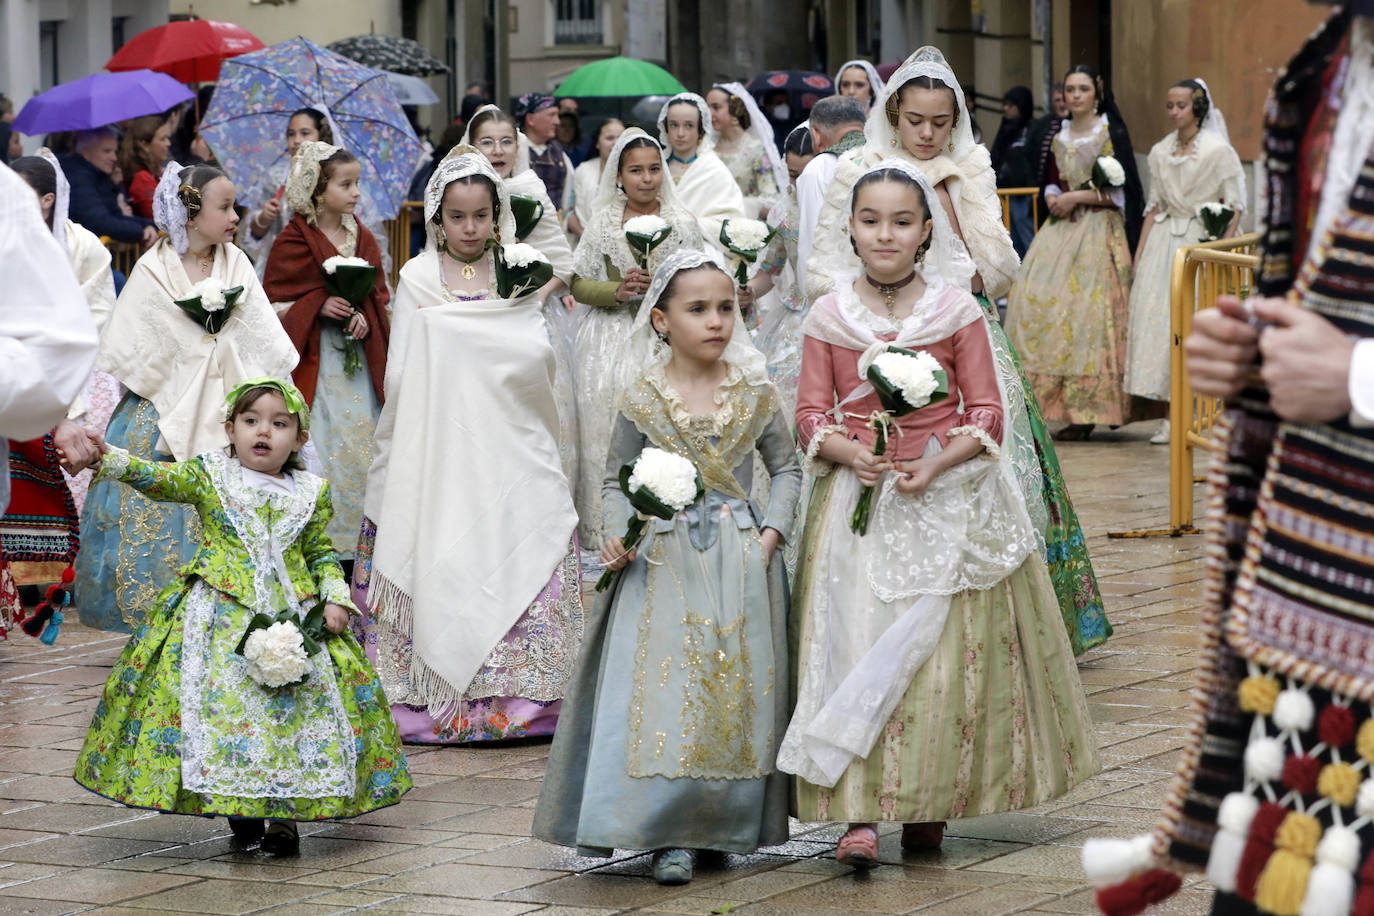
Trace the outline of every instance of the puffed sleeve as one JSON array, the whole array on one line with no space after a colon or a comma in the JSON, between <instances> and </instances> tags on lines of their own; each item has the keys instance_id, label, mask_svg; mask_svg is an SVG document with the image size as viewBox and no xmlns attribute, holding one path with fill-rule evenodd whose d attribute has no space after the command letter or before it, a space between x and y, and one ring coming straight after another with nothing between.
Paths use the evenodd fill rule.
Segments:
<instances>
[{"instance_id":1,"label":"puffed sleeve","mask_svg":"<svg viewBox=\"0 0 1374 916\"><path fill-rule=\"evenodd\" d=\"M803 352L795 416L797 438L806 455L806 469L813 477L827 476L832 468L830 463L819 458L819 450L826 437L833 433L845 434L845 426L834 422L831 412L835 403L835 388L831 345L812 336L803 336Z\"/></svg>"},{"instance_id":2,"label":"puffed sleeve","mask_svg":"<svg viewBox=\"0 0 1374 916\"><path fill-rule=\"evenodd\" d=\"M970 435L982 442L989 456L995 457L1000 450L1004 417L995 363L984 319L979 319L953 334L955 374L964 407L961 424L949 430L947 436Z\"/></svg>"}]
</instances>

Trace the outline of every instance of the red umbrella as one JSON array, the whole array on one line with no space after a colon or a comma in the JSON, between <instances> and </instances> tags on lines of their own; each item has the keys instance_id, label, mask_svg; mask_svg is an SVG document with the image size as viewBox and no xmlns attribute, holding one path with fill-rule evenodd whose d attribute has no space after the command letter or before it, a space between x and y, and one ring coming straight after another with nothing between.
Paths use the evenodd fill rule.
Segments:
<instances>
[{"instance_id":1,"label":"red umbrella","mask_svg":"<svg viewBox=\"0 0 1374 916\"><path fill-rule=\"evenodd\" d=\"M263 43L247 30L233 23L200 19L173 22L141 32L121 48L105 66L111 72L146 68L168 74L183 83L211 82L218 79L221 63L226 59L264 48Z\"/></svg>"}]
</instances>

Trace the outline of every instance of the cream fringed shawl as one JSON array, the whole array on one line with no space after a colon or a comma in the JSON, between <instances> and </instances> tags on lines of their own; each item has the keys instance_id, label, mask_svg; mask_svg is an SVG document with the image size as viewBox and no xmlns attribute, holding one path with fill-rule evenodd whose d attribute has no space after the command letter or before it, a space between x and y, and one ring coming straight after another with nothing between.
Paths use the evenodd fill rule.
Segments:
<instances>
[{"instance_id":1,"label":"cream fringed shawl","mask_svg":"<svg viewBox=\"0 0 1374 916\"><path fill-rule=\"evenodd\" d=\"M989 154L985 147L975 144L960 163L944 155L928 160L918 160L901 150L883 150L870 143L849 154L841 156L821 210L814 238L820 243L834 246L833 239L846 230L850 211L850 196L853 185L863 173L889 155L898 156L919 169L936 188L943 181L954 207L959 233L984 285L984 291L991 300L1008 292L1021 264L1004 223ZM846 244L843 250L824 252L825 258L809 258L805 291L813 301L833 289L835 285L826 271L814 269L834 262L835 256L848 256L855 268L859 265L857 257L849 254Z\"/></svg>"},{"instance_id":2,"label":"cream fringed shawl","mask_svg":"<svg viewBox=\"0 0 1374 916\"><path fill-rule=\"evenodd\" d=\"M678 204L688 210L697 218L704 240L718 250L722 249L719 238L724 219L745 217L744 197L732 173L718 155L703 144L699 149L697 158L686 168L680 180L676 181L675 188Z\"/></svg>"},{"instance_id":3,"label":"cream fringed shawl","mask_svg":"<svg viewBox=\"0 0 1374 916\"><path fill-rule=\"evenodd\" d=\"M554 391L555 360L538 300L532 295L519 300L453 301L441 286L439 252L430 248L404 265L394 306L383 410L378 425L364 511L378 525L368 606L374 618L409 635L414 647L410 677L413 701L439 711L458 702L492 650L542 591L566 555L577 519L558 450L559 420Z\"/></svg>"},{"instance_id":4,"label":"cream fringed shawl","mask_svg":"<svg viewBox=\"0 0 1374 916\"><path fill-rule=\"evenodd\" d=\"M225 446L225 398L233 386L246 379L263 376L288 378L298 361L298 354L268 302L253 267L241 250L230 244L216 244L211 278L226 289L242 285L243 293L223 329L213 337L174 303L193 296L191 283L170 240L164 237L141 257L133 269L102 334L96 368L108 372L136 394L149 400L158 412L161 447L179 461Z\"/></svg>"}]
</instances>

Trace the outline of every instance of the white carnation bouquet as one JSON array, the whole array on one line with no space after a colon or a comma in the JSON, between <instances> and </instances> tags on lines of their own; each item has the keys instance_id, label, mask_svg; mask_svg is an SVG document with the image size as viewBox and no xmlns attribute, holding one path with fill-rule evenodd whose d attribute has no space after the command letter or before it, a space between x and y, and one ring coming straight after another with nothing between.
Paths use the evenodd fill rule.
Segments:
<instances>
[{"instance_id":1,"label":"white carnation bouquet","mask_svg":"<svg viewBox=\"0 0 1374 916\"><path fill-rule=\"evenodd\" d=\"M501 299L516 299L542 287L553 277L553 269L547 258L539 249L524 243L514 243L497 248L495 262L497 290Z\"/></svg>"},{"instance_id":2,"label":"white carnation bouquet","mask_svg":"<svg viewBox=\"0 0 1374 916\"><path fill-rule=\"evenodd\" d=\"M1095 160L1090 180L1084 189L1106 190L1112 188L1124 187L1126 179L1126 174L1122 165L1117 159L1111 156L1100 156Z\"/></svg>"},{"instance_id":3,"label":"white carnation bouquet","mask_svg":"<svg viewBox=\"0 0 1374 916\"><path fill-rule=\"evenodd\" d=\"M324 261L322 266L325 273L329 275L335 275L340 267L354 267L367 268L372 266L369 262L362 258L358 257L348 257L337 255L329 258Z\"/></svg>"},{"instance_id":4,"label":"white carnation bouquet","mask_svg":"<svg viewBox=\"0 0 1374 916\"><path fill-rule=\"evenodd\" d=\"M636 511L636 515L628 520L626 533L621 541L627 553L639 545L650 517L670 520L704 494L704 485L699 471L691 461L679 455L648 446L633 462L623 465L619 473L620 488ZM605 591L616 579L616 571L607 570L597 582L596 592Z\"/></svg>"},{"instance_id":5,"label":"white carnation bouquet","mask_svg":"<svg viewBox=\"0 0 1374 916\"><path fill-rule=\"evenodd\" d=\"M893 418L907 415L920 408L948 398L948 373L928 351L913 351L890 345L887 350L877 355L867 369L867 380L873 387L883 408L873 413L868 422L875 433L874 454L881 456L886 452L889 427ZM851 520L851 529L861 536L866 534L871 514L873 487L864 485Z\"/></svg>"},{"instance_id":6,"label":"white carnation bouquet","mask_svg":"<svg viewBox=\"0 0 1374 916\"><path fill-rule=\"evenodd\" d=\"M719 241L734 256L731 260L735 263L735 277L738 285L742 287L748 282L748 266L754 264L764 248L773 237L777 230L760 220L745 218L728 218L723 221Z\"/></svg>"},{"instance_id":7,"label":"white carnation bouquet","mask_svg":"<svg viewBox=\"0 0 1374 916\"><path fill-rule=\"evenodd\" d=\"M255 683L270 689L292 686L303 682L312 669L311 657L320 652L322 641L331 635L324 622L324 604L320 603L301 620L292 612L284 611L274 617L261 613L255 614L235 651L245 659L246 672Z\"/></svg>"},{"instance_id":8,"label":"white carnation bouquet","mask_svg":"<svg viewBox=\"0 0 1374 916\"><path fill-rule=\"evenodd\" d=\"M342 347L345 373L351 379L363 366L363 357L361 344L348 333L347 329L353 317L375 288L378 271L378 267L359 257L347 257L336 255L325 260L321 266L323 279L326 289L331 295L340 297L349 303L353 313L341 321L344 328L344 342Z\"/></svg>"},{"instance_id":9,"label":"white carnation bouquet","mask_svg":"<svg viewBox=\"0 0 1374 916\"><path fill-rule=\"evenodd\" d=\"M649 254L671 234L672 226L659 215L640 215L627 220L622 227L625 232L627 243L635 255L640 269L647 269Z\"/></svg>"},{"instance_id":10,"label":"white carnation bouquet","mask_svg":"<svg viewBox=\"0 0 1374 916\"><path fill-rule=\"evenodd\" d=\"M174 300L176 305L212 335L219 333L227 321L244 290L241 285L226 289L217 281L211 278L206 278L193 285L191 295L183 299Z\"/></svg>"},{"instance_id":11,"label":"white carnation bouquet","mask_svg":"<svg viewBox=\"0 0 1374 916\"><path fill-rule=\"evenodd\" d=\"M1200 205L1197 210L1197 215L1203 226L1207 237L1202 241L1212 241L1221 239L1229 228L1236 214L1235 210L1222 202L1212 201Z\"/></svg>"}]
</instances>

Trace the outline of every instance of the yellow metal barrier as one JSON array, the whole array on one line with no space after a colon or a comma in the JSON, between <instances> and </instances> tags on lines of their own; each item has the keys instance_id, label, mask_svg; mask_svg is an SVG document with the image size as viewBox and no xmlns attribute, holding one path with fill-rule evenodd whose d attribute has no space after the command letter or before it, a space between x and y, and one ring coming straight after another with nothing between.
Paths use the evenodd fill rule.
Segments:
<instances>
[{"instance_id":1,"label":"yellow metal barrier","mask_svg":"<svg viewBox=\"0 0 1374 916\"><path fill-rule=\"evenodd\" d=\"M101 236L100 240L110 253L112 258L111 269L123 273L127 278L144 250L140 244L118 242L107 236Z\"/></svg>"},{"instance_id":2,"label":"yellow metal barrier","mask_svg":"<svg viewBox=\"0 0 1374 916\"><path fill-rule=\"evenodd\" d=\"M411 258L412 216L417 212L423 215L423 201L408 201L403 204L397 218L385 222L388 248L392 264L390 275L391 286L394 291L398 283L400 268Z\"/></svg>"},{"instance_id":3,"label":"yellow metal barrier","mask_svg":"<svg viewBox=\"0 0 1374 916\"><path fill-rule=\"evenodd\" d=\"M1005 227L1010 231L1011 227L1010 199L1014 197L1030 197L1032 204L1032 213L1033 223L1037 228L1039 224L1038 202L1041 189L1032 187L1025 188L998 188L997 192L1002 208L1003 218Z\"/></svg>"},{"instance_id":4,"label":"yellow metal barrier","mask_svg":"<svg viewBox=\"0 0 1374 916\"><path fill-rule=\"evenodd\" d=\"M1194 316L1199 310L1215 307L1219 295L1249 296L1254 270L1258 268L1260 258L1257 250L1259 235L1251 234L1185 247L1176 254L1172 272L1171 287L1170 515L1168 528L1108 533L1110 537L1176 536L1199 533L1193 522L1194 485L1201 479L1194 476L1194 448L1211 448L1211 429L1223 403L1218 399L1195 394L1185 370L1183 343L1190 334Z\"/></svg>"}]
</instances>

